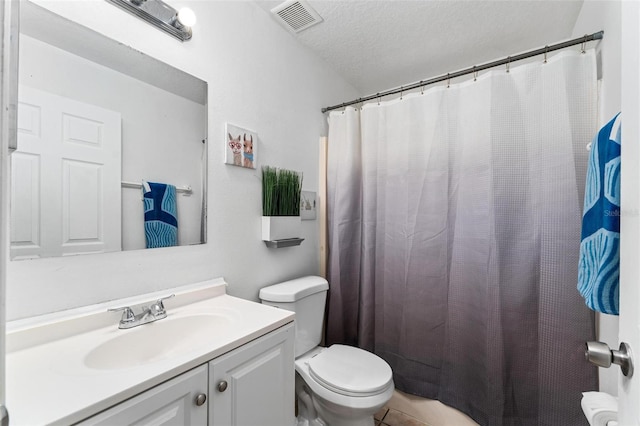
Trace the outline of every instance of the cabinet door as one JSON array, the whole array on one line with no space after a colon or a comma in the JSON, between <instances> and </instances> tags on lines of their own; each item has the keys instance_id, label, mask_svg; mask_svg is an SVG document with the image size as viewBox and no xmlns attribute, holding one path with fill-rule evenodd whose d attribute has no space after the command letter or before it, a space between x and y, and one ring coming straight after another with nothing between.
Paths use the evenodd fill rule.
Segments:
<instances>
[{"instance_id":1,"label":"cabinet door","mask_svg":"<svg viewBox=\"0 0 640 426\"><path fill-rule=\"evenodd\" d=\"M198 426L207 424L207 404L197 405L195 401L199 394L206 394L207 386L207 365L205 364L157 386L80 423L81 426L96 425L110 426L115 425L121 426L128 425L147 426L174 425L191 425Z\"/></svg>"},{"instance_id":2,"label":"cabinet door","mask_svg":"<svg viewBox=\"0 0 640 426\"><path fill-rule=\"evenodd\" d=\"M249 343L210 362L209 400L209 424L215 426L287 426L295 424L294 409L294 330L292 323Z\"/></svg>"}]
</instances>

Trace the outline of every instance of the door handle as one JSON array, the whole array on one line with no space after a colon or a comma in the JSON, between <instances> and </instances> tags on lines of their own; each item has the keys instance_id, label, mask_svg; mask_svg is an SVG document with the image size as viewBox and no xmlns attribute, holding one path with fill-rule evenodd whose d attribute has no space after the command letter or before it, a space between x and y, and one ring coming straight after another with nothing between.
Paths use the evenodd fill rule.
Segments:
<instances>
[{"instance_id":1,"label":"door handle","mask_svg":"<svg viewBox=\"0 0 640 426\"><path fill-rule=\"evenodd\" d=\"M9 426L9 414L5 406L4 405L0 405L0 426Z\"/></svg>"},{"instance_id":2,"label":"door handle","mask_svg":"<svg viewBox=\"0 0 640 426\"><path fill-rule=\"evenodd\" d=\"M627 377L631 377L634 371L633 366L632 355L630 347L626 342L621 342L618 350L611 350L606 343L594 341L586 342L585 359L596 366L607 368L610 367L612 363L620 366L623 375Z\"/></svg>"}]
</instances>

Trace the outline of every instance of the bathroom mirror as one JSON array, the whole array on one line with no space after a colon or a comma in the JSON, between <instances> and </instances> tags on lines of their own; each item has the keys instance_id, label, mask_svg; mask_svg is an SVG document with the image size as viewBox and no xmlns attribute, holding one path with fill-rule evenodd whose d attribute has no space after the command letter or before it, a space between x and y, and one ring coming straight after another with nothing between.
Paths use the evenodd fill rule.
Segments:
<instances>
[{"instance_id":1,"label":"bathroom mirror","mask_svg":"<svg viewBox=\"0 0 640 426\"><path fill-rule=\"evenodd\" d=\"M142 249L146 249L143 181L170 184L176 187L175 197L160 198L164 209L177 209L177 245L204 244L206 231L207 110L207 83L197 78L29 2L21 2L19 69L18 148L11 156L11 256L13 260Z\"/></svg>"}]
</instances>

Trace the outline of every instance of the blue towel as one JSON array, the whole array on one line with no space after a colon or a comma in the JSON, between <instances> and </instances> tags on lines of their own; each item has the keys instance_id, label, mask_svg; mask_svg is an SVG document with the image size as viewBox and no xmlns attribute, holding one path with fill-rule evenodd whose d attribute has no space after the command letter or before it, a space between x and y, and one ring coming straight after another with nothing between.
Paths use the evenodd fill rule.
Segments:
<instances>
[{"instance_id":1,"label":"blue towel","mask_svg":"<svg viewBox=\"0 0 640 426\"><path fill-rule=\"evenodd\" d=\"M592 143L586 181L579 266L578 289L590 309L609 314L619 315L619 253L620 207L621 125L620 113L598 132Z\"/></svg>"},{"instance_id":2,"label":"blue towel","mask_svg":"<svg viewBox=\"0 0 640 426\"><path fill-rule=\"evenodd\" d=\"M166 184L149 182L143 181L142 187L144 206L144 224L147 248L169 247L178 245L178 230L176 196L176 190L175 186Z\"/></svg>"}]
</instances>

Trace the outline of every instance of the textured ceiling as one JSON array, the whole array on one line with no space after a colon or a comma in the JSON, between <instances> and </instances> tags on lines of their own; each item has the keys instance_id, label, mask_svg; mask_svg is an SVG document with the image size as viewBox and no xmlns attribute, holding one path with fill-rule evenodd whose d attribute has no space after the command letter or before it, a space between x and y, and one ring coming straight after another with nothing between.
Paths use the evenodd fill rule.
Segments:
<instances>
[{"instance_id":1,"label":"textured ceiling","mask_svg":"<svg viewBox=\"0 0 640 426\"><path fill-rule=\"evenodd\" d=\"M539 47L569 38L582 5L582 0L544 1L504 0L500 1L418 0L409 1L393 0L309 0L309 4L324 18L323 22L293 36L319 56L364 95L380 92L387 89ZM257 0L258 5L268 12L282 1Z\"/></svg>"}]
</instances>

